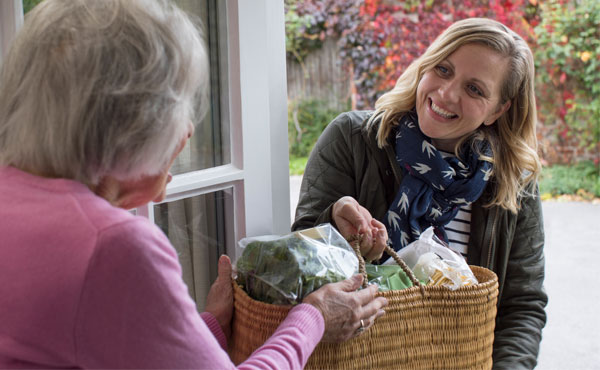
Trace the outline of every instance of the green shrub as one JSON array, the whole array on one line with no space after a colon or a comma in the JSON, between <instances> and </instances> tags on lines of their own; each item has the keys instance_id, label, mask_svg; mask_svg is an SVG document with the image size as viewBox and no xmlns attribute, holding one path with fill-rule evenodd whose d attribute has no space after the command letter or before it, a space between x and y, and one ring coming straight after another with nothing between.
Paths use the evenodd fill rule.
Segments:
<instances>
[{"instance_id":1,"label":"green shrub","mask_svg":"<svg viewBox=\"0 0 600 370\"><path fill-rule=\"evenodd\" d=\"M318 99L308 99L291 102L288 106L288 133L290 158L307 157L310 153L314 145L326 126L341 112L327 106L326 102Z\"/></svg>"},{"instance_id":2,"label":"green shrub","mask_svg":"<svg viewBox=\"0 0 600 370\"><path fill-rule=\"evenodd\" d=\"M553 196L567 194L588 194L596 197L600 197L600 168L591 161L584 161L574 165L556 165L543 168L539 183L540 187L540 191L542 195L549 194Z\"/></svg>"},{"instance_id":3,"label":"green shrub","mask_svg":"<svg viewBox=\"0 0 600 370\"><path fill-rule=\"evenodd\" d=\"M600 130L600 59L600 2L593 0L566 1L562 0L548 0L540 3L542 21L535 29L538 44L535 48L536 73L538 85L538 115L542 122L553 126L557 121L564 124L556 126L557 133L564 138L571 136L575 137L580 146L592 151L599 146Z\"/></svg>"}]
</instances>

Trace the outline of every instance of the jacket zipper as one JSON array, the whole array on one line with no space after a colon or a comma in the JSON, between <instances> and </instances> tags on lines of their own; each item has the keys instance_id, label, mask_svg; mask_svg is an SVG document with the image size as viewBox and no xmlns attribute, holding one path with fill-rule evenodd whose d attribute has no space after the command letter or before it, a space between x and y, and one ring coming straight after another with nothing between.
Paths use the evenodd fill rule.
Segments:
<instances>
[{"instance_id":1,"label":"jacket zipper","mask_svg":"<svg viewBox=\"0 0 600 370\"><path fill-rule=\"evenodd\" d=\"M499 210L500 209L496 208L495 211L492 223L491 235L489 237L488 255L487 260L487 267L488 269L492 269L491 262L492 251L493 243L493 237L495 233L497 218Z\"/></svg>"}]
</instances>

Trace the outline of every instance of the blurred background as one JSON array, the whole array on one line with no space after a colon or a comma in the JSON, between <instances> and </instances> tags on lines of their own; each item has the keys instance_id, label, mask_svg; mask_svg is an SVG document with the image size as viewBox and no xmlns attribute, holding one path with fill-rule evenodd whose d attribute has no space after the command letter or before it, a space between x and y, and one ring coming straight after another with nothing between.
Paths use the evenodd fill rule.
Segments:
<instances>
[{"instance_id":1,"label":"blurred background","mask_svg":"<svg viewBox=\"0 0 600 370\"><path fill-rule=\"evenodd\" d=\"M308 155L323 128L339 113L353 109L372 109L377 98L392 88L397 78L415 58L422 54L435 37L454 21L470 17L487 17L500 21L521 35L531 47L536 64L539 150L544 167L540 185L544 199L556 198L593 201L600 196L600 0L423 0L285 0L290 170L292 175L301 175Z\"/></svg>"}]
</instances>

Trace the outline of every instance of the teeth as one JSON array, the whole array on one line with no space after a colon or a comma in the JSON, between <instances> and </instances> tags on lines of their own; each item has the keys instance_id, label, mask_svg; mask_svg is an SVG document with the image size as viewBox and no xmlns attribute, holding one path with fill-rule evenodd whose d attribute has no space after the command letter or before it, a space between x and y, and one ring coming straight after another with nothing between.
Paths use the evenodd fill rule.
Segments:
<instances>
[{"instance_id":1,"label":"teeth","mask_svg":"<svg viewBox=\"0 0 600 370\"><path fill-rule=\"evenodd\" d=\"M456 116L454 113L450 112L447 111L436 105L435 104L432 100L431 102L431 106L433 111L438 114L445 118L452 118Z\"/></svg>"}]
</instances>

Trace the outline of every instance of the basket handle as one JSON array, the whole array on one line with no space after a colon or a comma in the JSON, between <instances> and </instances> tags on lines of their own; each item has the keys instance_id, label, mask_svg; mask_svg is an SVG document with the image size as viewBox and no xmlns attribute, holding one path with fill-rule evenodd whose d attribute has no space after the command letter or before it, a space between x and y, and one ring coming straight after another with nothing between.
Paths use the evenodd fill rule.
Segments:
<instances>
[{"instance_id":1,"label":"basket handle","mask_svg":"<svg viewBox=\"0 0 600 370\"><path fill-rule=\"evenodd\" d=\"M368 282L365 264L365 261L360 251L360 243L363 237L363 233L350 236L348 240L354 251L356 255L359 262L359 272L363 277L363 288L366 288L368 286ZM406 264L398 255L397 252L390 247L387 243L385 247L385 252L391 256L394 260L402 269L407 275L413 284L414 285L419 287L424 297L425 295L424 285L420 283L410 268Z\"/></svg>"}]
</instances>

